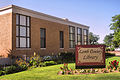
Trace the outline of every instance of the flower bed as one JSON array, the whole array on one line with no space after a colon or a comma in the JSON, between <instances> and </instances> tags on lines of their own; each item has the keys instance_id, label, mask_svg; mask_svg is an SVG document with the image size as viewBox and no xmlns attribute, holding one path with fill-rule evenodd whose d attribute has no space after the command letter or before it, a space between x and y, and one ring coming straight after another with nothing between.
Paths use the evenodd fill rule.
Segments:
<instances>
[{"instance_id":1,"label":"flower bed","mask_svg":"<svg viewBox=\"0 0 120 80\"><path fill-rule=\"evenodd\" d=\"M70 75L68 74L73 75L86 74L96 74L107 73L111 73L120 72L119 70L114 71L114 70L111 71L104 68L102 69L82 69L78 70L80 69L76 70L72 70L71 72L67 71L63 72L64 71L60 71L59 70L58 75Z\"/></svg>"},{"instance_id":2,"label":"flower bed","mask_svg":"<svg viewBox=\"0 0 120 80\"><path fill-rule=\"evenodd\" d=\"M67 74L73 75L86 74L94 74L107 73L120 72L120 67L118 66L119 62L115 60L110 62L109 61L109 66L108 66L105 68L91 69L93 68L89 69L78 69L74 70L68 67L68 64L64 64L64 66L59 68L62 70L57 72L59 73L56 74L61 75L69 75Z\"/></svg>"}]
</instances>

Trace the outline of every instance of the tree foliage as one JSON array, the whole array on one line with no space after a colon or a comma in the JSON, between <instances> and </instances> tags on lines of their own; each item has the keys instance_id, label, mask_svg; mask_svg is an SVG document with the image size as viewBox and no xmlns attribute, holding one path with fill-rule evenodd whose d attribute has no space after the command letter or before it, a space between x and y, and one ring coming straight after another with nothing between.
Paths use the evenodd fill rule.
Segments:
<instances>
[{"instance_id":1,"label":"tree foliage","mask_svg":"<svg viewBox=\"0 0 120 80\"><path fill-rule=\"evenodd\" d=\"M114 33L113 42L115 47L119 47L117 46L120 45L120 14L118 15L117 15L113 17L112 18L112 23L110 25L110 29L114 31Z\"/></svg>"},{"instance_id":2,"label":"tree foliage","mask_svg":"<svg viewBox=\"0 0 120 80\"><path fill-rule=\"evenodd\" d=\"M99 35L96 35L91 32L89 34L89 40L90 44L94 45L97 44L99 43L97 42L99 39Z\"/></svg>"},{"instance_id":3,"label":"tree foliage","mask_svg":"<svg viewBox=\"0 0 120 80\"><path fill-rule=\"evenodd\" d=\"M113 34L111 32L110 34L105 36L104 40L103 40L106 46L111 47L112 47L113 43Z\"/></svg>"}]
</instances>

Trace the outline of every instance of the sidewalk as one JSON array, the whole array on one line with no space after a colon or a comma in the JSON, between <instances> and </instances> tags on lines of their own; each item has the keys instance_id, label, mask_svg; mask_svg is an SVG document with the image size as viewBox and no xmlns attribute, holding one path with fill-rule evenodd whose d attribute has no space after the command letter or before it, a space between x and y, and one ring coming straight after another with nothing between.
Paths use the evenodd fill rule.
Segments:
<instances>
[{"instance_id":1,"label":"sidewalk","mask_svg":"<svg viewBox=\"0 0 120 80\"><path fill-rule=\"evenodd\" d=\"M105 51L108 53L112 53L116 55L114 56L120 56L120 51Z\"/></svg>"}]
</instances>

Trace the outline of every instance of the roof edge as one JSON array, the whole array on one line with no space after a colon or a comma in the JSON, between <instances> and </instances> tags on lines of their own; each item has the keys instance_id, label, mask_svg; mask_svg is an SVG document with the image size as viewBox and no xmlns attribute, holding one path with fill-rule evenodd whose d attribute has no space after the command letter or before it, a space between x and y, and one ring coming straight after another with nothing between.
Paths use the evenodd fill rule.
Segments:
<instances>
[{"instance_id":1,"label":"roof edge","mask_svg":"<svg viewBox=\"0 0 120 80\"><path fill-rule=\"evenodd\" d=\"M12 5L7 5L9 6L2 7L1 6L0 11L2 11L10 9L14 6Z\"/></svg>"},{"instance_id":2,"label":"roof edge","mask_svg":"<svg viewBox=\"0 0 120 80\"><path fill-rule=\"evenodd\" d=\"M34 13L39 14L43 16L50 17L48 18L53 18L58 20L68 22L82 26L89 28L89 26L81 24L76 22L71 21L67 20L69 21L62 19L64 18L61 18L54 16L43 13L29 9L17 6L12 4L13 5L9 5L5 7L0 8L0 12L1 11L7 10L12 8L12 9L16 8L26 11Z\"/></svg>"}]
</instances>

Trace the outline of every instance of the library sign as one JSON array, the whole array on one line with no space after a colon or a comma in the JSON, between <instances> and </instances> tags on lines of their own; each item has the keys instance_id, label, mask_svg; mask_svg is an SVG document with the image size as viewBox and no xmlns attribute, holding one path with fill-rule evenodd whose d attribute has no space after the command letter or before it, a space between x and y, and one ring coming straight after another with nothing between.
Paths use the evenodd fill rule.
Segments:
<instances>
[{"instance_id":1,"label":"library sign","mask_svg":"<svg viewBox=\"0 0 120 80\"><path fill-rule=\"evenodd\" d=\"M76 48L76 68L101 68L105 67L105 45L77 45Z\"/></svg>"}]
</instances>

